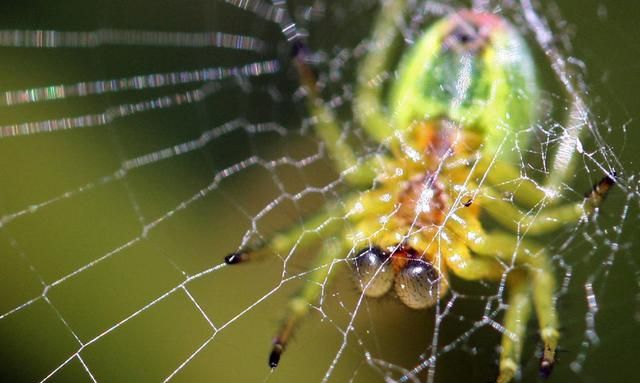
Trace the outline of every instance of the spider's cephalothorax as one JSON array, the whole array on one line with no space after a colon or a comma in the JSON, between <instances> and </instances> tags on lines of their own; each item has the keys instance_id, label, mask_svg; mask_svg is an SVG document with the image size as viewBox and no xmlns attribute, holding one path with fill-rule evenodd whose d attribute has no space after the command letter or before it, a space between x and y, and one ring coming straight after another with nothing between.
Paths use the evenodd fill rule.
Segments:
<instances>
[{"instance_id":1,"label":"spider's cephalothorax","mask_svg":"<svg viewBox=\"0 0 640 383\"><path fill-rule=\"evenodd\" d=\"M557 314L554 305L555 277L547 251L532 239L535 235L551 232L589 216L599 206L614 182L613 175L604 177L583 200L557 205L560 194L559 185L570 172L572 152L563 151L564 161L555 161L542 185L521 176L517 160L528 143L535 121L539 93L532 57L518 31L499 15L465 10L458 11L433 23L402 58L384 106L384 87L377 81L391 70L391 54L402 40L396 24L403 21L408 6L405 0L384 1L372 37L374 43L359 67L354 106L355 119L365 132L385 149L377 156L360 159L342 136L341 125L321 98L300 41L295 43L293 62L307 97L307 103L315 123L314 129L341 174L342 179L359 192L345 195L343 200L333 202L298 227L278 233L259 246L234 253L224 259L229 264L243 263L260 251L273 251L285 256L323 239L316 262L299 292L290 300L287 313L273 343L268 365L276 368L296 326L322 294L335 264L349 259L361 292L369 297L380 297L393 290L403 303L414 309L430 308L446 296L449 276L478 281L498 281L506 277L508 299L502 322L503 331L498 382L509 382L518 372L527 322L533 307L536 314L543 344L540 373L548 377L553 366L559 336ZM488 233L483 227L484 216L489 216L503 228ZM508 201L502 198L503 192L512 195Z\"/></svg>"},{"instance_id":2,"label":"spider's cephalothorax","mask_svg":"<svg viewBox=\"0 0 640 383\"><path fill-rule=\"evenodd\" d=\"M418 228L425 227L431 225L438 225L443 223L450 202L443 183L435 173L425 172L414 177L408 180L400 192L397 202L397 216L401 219L408 225L414 225Z\"/></svg>"},{"instance_id":3,"label":"spider's cephalothorax","mask_svg":"<svg viewBox=\"0 0 640 383\"><path fill-rule=\"evenodd\" d=\"M472 132L465 132L448 120L418 123L414 128L416 149L420 150L422 161L414 162L403 157L387 161L387 170L379 177L379 186L354 199L354 203L346 215L351 218L353 229L348 233L356 243L360 238L376 245L366 248L355 257L353 264L359 287L368 297L379 297L391 290L392 284L399 299L407 306L416 309L428 308L436 303L438 298L444 296L448 290L446 257L451 257L451 242L457 235L447 228L447 222L455 212L453 206L461 207L467 210L456 215L478 217L478 206L465 205L461 198L466 195L471 172L468 166L455 162L477 150L477 135ZM465 267L461 258L452 262L456 271ZM377 207L369 216L363 206L373 206ZM500 268L495 266L493 274L499 278Z\"/></svg>"}]
</instances>

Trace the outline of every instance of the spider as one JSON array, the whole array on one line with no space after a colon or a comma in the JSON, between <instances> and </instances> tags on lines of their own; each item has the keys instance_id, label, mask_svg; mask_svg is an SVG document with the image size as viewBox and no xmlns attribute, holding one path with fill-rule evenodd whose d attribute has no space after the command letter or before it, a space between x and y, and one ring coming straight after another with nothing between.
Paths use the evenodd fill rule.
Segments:
<instances>
[{"instance_id":1,"label":"spider","mask_svg":"<svg viewBox=\"0 0 640 383\"><path fill-rule=\"evenodd\" d=\"M392 54L399 40L398 21L404 19L408 6L404 0L384 1L373 31L374 43L359 67L354 107L355 118L364 131L384 149L382 153L361 160L344 140L336 117L321 99L313 72L306 62L306 47L301 43L294 44L293 62L306 95L308 108L315 120L314 129L336 166L354 191L307 219L302 227L314 229L325 237L308 280L291 300L268 359L270 367L275 369L295 329L321 294L321 287L332 275L329 265L347 254L360 292L373 299L394 291L401 302L412 309L428 309L448 293L450 276L473 281L505 281L508 293L497 382L510 382L518 373L526 325L532 306L537 316L543 347L539 373L547 378L553 368L559 336L557 311L554 306L555 276L546 248L523 235L532 236L555 231L561 227L587 218L596 210L615 181L614 174L603 177L582 200L558 205L559 187L570 172L569 160L551 169L543 187L529 178L519 179L516 148L523 150L536 118L539 95L534 63L525 41L511 24L496 14L461 9L434 22L400 60L396 76L388 91L388 104L383 104L384 90L373 80L390 69ZM303 236L303 228L297 227L274 234L260 245L242 249L225 257L225 263L232 265L246 262L262 251L286 253L294 247L310 247L319 237ZM502 229L486 232L483 217L491 217ZM513 202L503 199L505 193L511 194Z\"/></svg>"}]
</instances>

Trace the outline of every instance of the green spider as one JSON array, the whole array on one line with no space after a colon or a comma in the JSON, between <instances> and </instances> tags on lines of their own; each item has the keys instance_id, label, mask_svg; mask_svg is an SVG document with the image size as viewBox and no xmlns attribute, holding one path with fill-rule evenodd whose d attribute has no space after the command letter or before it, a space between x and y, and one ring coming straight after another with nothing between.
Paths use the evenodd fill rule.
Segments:
<instances>
[{"instance_id":1,"label":"green spider","mask_svg":"<svg viewBox=\"0 0 640 383\"><path fill-rule=\"evenodd\" d=\"M527 320L534 306L544 347L540 363L540 374L547 378L553 367L559 337L557 312L554 306L555 276L546 248L523 236L548 233L588 217L599 206L614 182L614 175L605 177L580 201L557 206L559 186L570 172L570 160L550 170L544 187L529 179L519 179L516 148L524 150L535 120L539 95L534 64L527 46L514 27L497 15L462 9L432 24L401 59L396 79L389 89L389 103L383 106L383 89L372 80L391 69L390 58L400 34L396 24L406 16L406 0L385 1L373 31L373 44L359 68L354 108L356 121L386 152L361 161L341 136L340 124L319 96L312 70L305 64L303 48L297 44L293 61L307 95L308 108L316 120L314 128L340 172L356 191L308 219L304 225L280 232L259 246L227 255L226 264L241 264L260 252L288 253L292 248L310 247L320 236L303 236L305 229L318 231L325 239L307 282L291 300L282 325L273 342L268 364L275 369L296 327L321 295L321 286L332 277L330 264L345 257L350 260L360 290L367 297L381 297L393 289L400 300L413 309L429 308L448 292L450 273L465 280L499 281L506 275L508 298L497 382L510 382L518 373ZM481 221L487 215L507 230L486 232ZM501 193L511 193L515 202L527 210L536 209L534 215L503 199Z\"/></svg>"}]
</instances>

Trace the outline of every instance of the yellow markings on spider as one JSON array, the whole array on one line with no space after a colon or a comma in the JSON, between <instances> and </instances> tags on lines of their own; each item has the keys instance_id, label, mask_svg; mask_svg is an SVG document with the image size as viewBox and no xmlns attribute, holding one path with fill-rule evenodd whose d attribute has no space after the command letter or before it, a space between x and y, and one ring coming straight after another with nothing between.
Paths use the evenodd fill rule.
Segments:
<instances>
[{"instance_id":1,"label":"yellow markings on spider","mask_svg":"<svg viewBox=\"0 0 640 383\"><path fill-rule=\"evenodd\" d=\"M494 14L462 10L434 22L402 57L385 104L383 90L373 79L391 69L392 56L401 40L397 25L406 15L406 1L385 1L371 36L374 43L359 67L354 107L356 122L387 151L369 159L360 159L341 136L340 124L319 96L313 72L305 62L305 47L299 42L295 44L293 61L306 94L309 111L316 119L315 130L344 179L359 193L347 194L308 219L303 226L280 232L260 246L235 252L224 259L229 264L243 263L259 252L288 253L292 247L304 248L325 237L307 282L291 300L281 326L274 339L268 365L275 369L297 325L319 298L321 287L331 278L334 261L349 258L360 290L368 297L381 297L393 290L402 303L414 309L428 309L448 293L450 276L473 281L500 281L506 273L507 301L497 382L506 383L518 375L527 321L533 308L538 321L543 347L539 373L546 378L553 368L559 336L559 319L554 305L555 273L546 249L527 237L550 232L588 217L599 206L614 183L614 175L604 177L582 200L557 206L559 192L551 187L523 178L515 188L512 181L519 178L518 155L525 149L534 124L539 96L534 63L525 41L507 21ZM504 228L487 233L482 222L487 215ZM547 179L554 180L569 173L565 168L550 169ZM500 196L507 191L513 195L513 202L507 202ZM315 229L320 235L303 236L304 230Z\"/></svg>"}]
</instances>

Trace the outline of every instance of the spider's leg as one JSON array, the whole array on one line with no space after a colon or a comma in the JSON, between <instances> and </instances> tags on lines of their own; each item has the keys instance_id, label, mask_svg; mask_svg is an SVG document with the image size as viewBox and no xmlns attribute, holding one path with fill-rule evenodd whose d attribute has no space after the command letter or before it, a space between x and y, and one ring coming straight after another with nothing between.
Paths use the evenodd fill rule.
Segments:
<instances>
[{"instance_id":1,"label":"spider's leg","mask_svg":"<svg viewBox=\"0 0 640 383\"><path fill-rule=\"evenodd\" d=\"M511 234L498 232L487 234L482 228L479 221L473 219L460 220L452 219L448 221L447 226L462 238L470 249L477 254L492 257L498 257L509 264L518 265L526 265L529 269L534 305L538 319L541 337L543 341L544 351L540 366L540 374L546 377L550 374L555 362L555 354L559 336L558 327L558 318L554 303L555 282L553 269L547 254L543 248L533 242L520 239Z\"/></svg>"},{"instance_id":2,"label":"spider's leg","mask_svg":"<svg viewBox=\"0 0 640 383\"><path fill-rule=\"evenodd\" d=\"M586 194L582 201L564 204L559 206L543 207L526 212L511 203L504 200L491 188L487 187L483 188L480 194L480 207L503 226L515 232L535 235L551 232L569 224L577 222L581 219L590 215L599 207L611 188L616 183L612 177L605 176Z\"/></svg>"},{"instance_id":3,"label":"spider's leg","mask_svg":"<svg viewBox=\"0 0 640 383\"><path fill-rule=\"evenodd\" d=\"M393 136L393 129L387 117L383 107L381 78L385 75L391 64L390 60L393 56L393 51L397 46L396 42L400 36L398 28L398 24L403 18L407 8L407 0L394 0L390 1L381 1L381 9L378 14L372 35L369 50L358 69L356 94L354 106L355 117L362 127L375 139L379 142L383 142Z\"/></svg>"},{"instance_id":4,"label":"spider's leg","mask_svg":"<svg viewBox=\"0 0 640 383\"><path fill-rule=\"evenodd\" d=\"M332 276L331 270L335 264L335 260L345 254L344 242L338 239L332 239L324 242L315 262L315 265L301 289L289 300L287 311L284 317L281 327L273 341L273 347L269 357L269 364L271 368L275 368L279 364L280 358L300 321L308 314L310 306L314 304L320 297L326 284Z\"/></svg>"},{"instance_id":5,"label":"spider's leg","mask_svg":"<svg viewBox=\"0 0 640 383\"><path fill-rule=\"evenodd\" d=\"M507 192L513 195L514 199L520 204L529 208L534 207L545 201L549 202L555 198L546 190L539 185L532 179L524 177L521 173L519 168L507 162L498 159L494 161L483 157L475 168L475 174L480 177L486 177L486 182L496 189L502 192Z\"/></svg>"},{"instance_id":6,"label":"spider's leg","mask_svg":"<svg viewBox=\"0 0 640 383\"><path fill-rule=\"evenodd\" d=\"M530 179L522 177L517 169L512 165L503 161L497 161L489 165L482 162L476 169L476 174L483 175L479 172L486 172L487 182L491 185L491 188L499 191L511 193L516 201L527 208L537 208L551 204L557 201L560 195L548 187L542 187ZM599 206L615 183L615 174L606 175L595 185L592 190L585 194L585 198L581 201L557 208L548 208L548 218L547 222L541 222L540 232L548 232L564 224L577 221L585 214L590 214ZM487 206L487 213L492 214L491 208L499 212L494 218L501 218L507 203L496 206ZM492 200L497 200L496 195L492 190L488 190L490 198L485 199L484 204L492 205ZM509 218L518 216L508 212ZM557 221L557 225L551 222L551 220ZM512 206L511 211L518 208ZM545 220L535 218L539 221Z\"/></svg>"},{"instance_id":7,"label":"spider's leg","mask_svg":"<svg viewBox=\"0 0 640 383\"><path fill-rule=\"evenodd\" d=\"M530 315L531 301L527 281L527 275L520 270L512 271L507 280L509 297L508 304L503 323L505 330L502 337L502 350L500 356L500 373L496 383L507 383L513 379L519 368L523 342L525 338L526 325ZM470 254L466 244L454 241L449 251L444 255L448 269L459 277L469 280L500 280L504 272L502 265L495 260L485 257L475 257Z\"/></svg>"},{"instance_id":8,"label":"spider's leg","mask_svg":"<svg viewBox=\"0 0 640 383\"><path fill-rule=\"evenodd\" d=\"M572 175L575 165L575 159L580 138L584 133L585 127L590 127L588 109L584 101L584 92L581 86L582 74L571 67L568 61L560 52L554 39L548 38L550 32L546 23L540 20L537 13L533 9L530 1L520 0L521 5L524 10L524 18L540 49L547 57L551 67L570 100L565 128L562 136L561 136L552 161L545 187L554 191L559 195L562 184Z\"/></svg>"},{"instance_id":9,"label":"spider's leg","mask_svg":"<svg viewBox=\"0 0 640 383\"><path fill-rule=\"evenodd\" d=\"M340 127L339 122L333 112L325 103L320 96L317 87L315 74L307 62L306 54L307 50L303 42L299 41L294 45L293 56L293 63L297 71L300 82L307 93L307 106L312 116L315 117L314 126L315 133L323 142L329 154L335 165L349 183L359 187L370 187L376 175L376 157L364 161L359 161L356 154L349 145Z\"/></svg>"},{"instance_id":10,"label":"spider's leg","mask_svg":"<svg viewBox=\"0 0 640 383\"><path fill-rule=\"evenodd\" d=\"M568 113L565 125L563 131L556 148L544 186L546 190L551 190L554 195L560 195L562 185L575 173L577 146L580 139L589 123L587 114L588 110L585 105L581 97L577 95L571 95L572 101L568 109Z\"/></svg>"},{"instance_id":11,"label":"spider's leg","mask_svg":"<svg viewBox=\"0 0 640 383\"><path fill-rule=\"evenodd\" d=\"M577 143L584 130L584 126L588 124L584 116L586 109L578 98L569 109L569 116L566 126L555 151L544 185L539 184L531 178L523 176L520 167L491 155L483 157L476 169L476 174L482 176L486 175L487 181L499 190L512 193L517 201L527 207L533 207L541 202L552 204L557 202L562 195L562 185L574 174L577 149Z\"/></svg>"},{"instance_id":12,"label":"spider's leg","mask_svg":"<svg viewBox=\"0 0 640 383\"><path fill-rule=\"evenodd\" d=\"M506 383L511 381L515 376L519 368L523 345L525 337L526 326L530 316L531 308L531 303L526 274L518 271L513 271L507 280L508 289L508 307L505 312L503 325L505 330L502 336L501 349L499 368L499 374L496 383Z\"/></svg>"},{"instance_id":13,"label":"spider's leg","mask_svg":"<svg viewBox=\"0 0 640 383\"><path fill-rule=\"evenodd\" d=\"M306 218L302 223L295 224L284 230L274 234L262 241L254 247L241 249L238 251L230 254L225 257L225 263L233 265L252 260L268 253L269 254L288 254L293 248L302 249L320 241L320 235L330 235L340 230L344 223L344 206L337 203L333 203L311 216Z\"/></svg>"},{"instance_id":14,"label":"spider's leg","mask_svg":"<svg viewBox=\"0 0 640 383\"><path fill-rule=\"evenodd\" d=\"M519 271L513 271L507 280L509 297L508 304L503 323L505 330L502 337L502 350L500 356L500 373L496 383L506 383L512 380L519 368L523 342L527 324L530 314L531 305L527 282L527 275ZM448 269L459 277L469 280L500 280L504 272L502 265L495 260L485 257L472 256L465 244L454 241L451 245L449 252L445 253L445 258Z\"/></svg>"},{"instance_id":15,"label":"spider's leg","mask_svg":"<svg viewBox=\"0 0 640 383\"><path fill-rule=\"evenodd\" d=\"M460 278L467 280L487 280L496 281L501 279L504 269L500 263L492 259L485 257L475 257L471 255L467 246L463 243L454 240L450 245L447 251L443 252L445 262L448 270Z\"/></svg>"},{"instance_id":16,"label":"spider's leg","mask_svg":"<svg viewBox=\"0 0 640 383\"><path fill-rule=\"evenodd\" d=\"M604 195L590 195L582 201L564 204L565 205L547 207L545 208L540 205L528 211L523 210L516 206L511 202L505 200L497 193L492 188L484 187L479 194L478 200L479 204L484 211L504 227L516 233L536 235L552 232L568 224L577 222L590 213L592 208L598 206Z\"/></svg>"}]
</instances>

